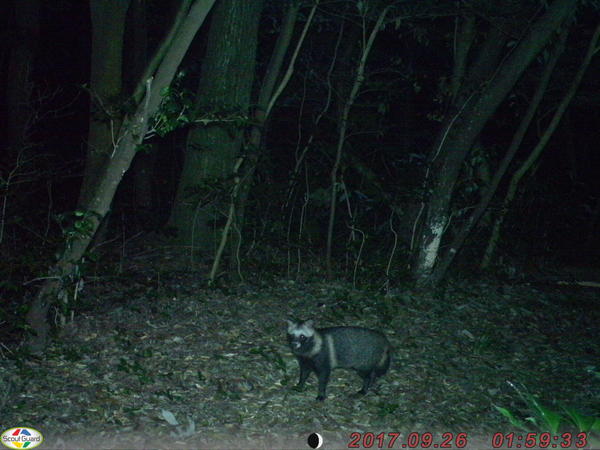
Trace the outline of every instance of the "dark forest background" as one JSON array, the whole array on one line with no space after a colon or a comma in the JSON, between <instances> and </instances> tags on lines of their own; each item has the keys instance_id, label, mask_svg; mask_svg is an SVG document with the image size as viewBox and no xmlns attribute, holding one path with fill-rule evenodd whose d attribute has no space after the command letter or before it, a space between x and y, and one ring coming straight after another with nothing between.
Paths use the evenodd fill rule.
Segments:
<instances>
[{"instance_id":1,"label":"dark forest background","mask_svg":"<svg viewBox=\"0 0 600 450\"><path fill-rule=\"evenodd\" d=\"M449 435L468 448L512 447L514 439L527 446L600 447L599 309L600 265L600 59L600 2L585 0L3 0L0 11L0 427L36 427L51 448L303 448L310 433L323 432L328 448L347 448L355 432L400 432L397 444ZM313 319L318 326L359 326L383 332L392 346L392 367L365 395L353 395L359 385L356 373L335 370L325 402L314 403L317 379L309 376L306 391L293 390L300 369L287 344L285 318ZM355 349L356 342L328 343L327 352L339 344Z\"/></svg>"},{"instance_id":2,"label":"dark forest background","mask_svg":"<svg viewBox=\"0 0 600 450\"><path fill-rule=\"evenodd\" d=\"M317 274L390 289L406 281L428 290L450 277L489 276L518 280L566 266L599 267L600 243L599 61L597 57L599 16L596 2L568 0L315 1L232 0L202 1L13 0L2 3L1 87L0 225L2 322L13 323L26 311L28 334L45 337L49 310L66 314L90 269L134 241L143 248L175 249L182 264L210 284L248 280L264 271L293 278Z\"/></svg>"}]
</instances>

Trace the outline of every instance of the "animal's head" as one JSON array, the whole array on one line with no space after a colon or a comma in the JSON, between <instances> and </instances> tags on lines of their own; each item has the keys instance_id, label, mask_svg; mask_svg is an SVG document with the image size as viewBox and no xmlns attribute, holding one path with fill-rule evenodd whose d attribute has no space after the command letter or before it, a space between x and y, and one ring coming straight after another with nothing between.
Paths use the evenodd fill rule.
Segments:
<instances>
[{"instance_id":1,"label":"animal's head","mask_svg":"<svg viewBox=\"0 0 600 450\"><path fill-rule=\"evenodd\" d=\"M316 341L315 336L316 333L313 320L300 321L291 319L287 319L288 326L287 331L288 342L293 352L298 355L309 355L315 348Z\"/></svg>"}]
</instances>

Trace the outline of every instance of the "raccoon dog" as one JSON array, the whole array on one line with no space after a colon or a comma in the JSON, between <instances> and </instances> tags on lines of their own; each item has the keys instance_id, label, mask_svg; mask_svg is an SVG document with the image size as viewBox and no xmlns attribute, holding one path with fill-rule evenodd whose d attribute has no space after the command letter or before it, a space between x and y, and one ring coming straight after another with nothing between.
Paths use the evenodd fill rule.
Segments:
<instances>
[{"instance_id":1,"label":"raccoon dog","mask_svg":"<svg viewBox=\"0 0 600 450\"><path fill-rule=\"evenodd\" d=\"M358 327L336 327L316 329L312 320L303 321L287 320L288 325L287 334L288 344L299 362L300 370L299 381L297 387L302 388L311 371L315 372L318 378L318 393L317 400L322 401L326 398L326 390L331 371L336 368L343 368L356 370L363 380L363 385L358 394L365 394L376 378L385 374L390 365L391 346L386 337L380 332Z\"/></svg>"}]
</instances>

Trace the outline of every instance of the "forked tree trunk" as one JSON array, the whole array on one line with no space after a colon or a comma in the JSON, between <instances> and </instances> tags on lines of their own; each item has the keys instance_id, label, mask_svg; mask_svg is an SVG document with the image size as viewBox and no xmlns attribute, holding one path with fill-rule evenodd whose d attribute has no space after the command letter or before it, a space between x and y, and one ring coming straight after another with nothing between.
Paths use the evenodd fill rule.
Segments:
<instances>
[{"instance_id":1,"label":"forked tree trunk","mask_svg":"<svg viewBox=\"0 0 600 450\"><path fill-rule=\"evenodd\" d=\"M462 246L465 240L486 210L503 177L519 147L545 93L557 62L564 49L569 28L565 27L562 32L545 67L537 88L533 96L505 155L498 167L491 181L485 190L477 206L469 216L453 239L439 263L434 268L431 278L434 285L441 281L454 258Z\"/></svg>"},{"instance_id":2,"label":"forked tree trunk","mask_svg":"<svg viewBox=\"0 0 600 450\"><path fill-rule=\"evenodd\" d=\"M29 350L36 353L42 351L46 345L50 326L47 317L50 306L56 303L59 298L64 299L68 294L68 290L78 278L77 268L100 222L107 212L119 183L131 164L137 145L141 143L148 129L148 122L157 111L162 100L161 93L171 82L189 46L197 31L204 21L215 0L185 0L182 5L172 28L157 50L136 90L135 99L137 106L134 114L125 117L119 133L115 138L114 146L103 175L90 193L89 200L82 205L87 214L80 219L86 221L90 232L86 234L79 234L66 243L65 249L58 261L49 271L49 278L45 281L32 302L26 319L33 332L26 343Z\"/></svg>"},{"instance_id":3,"label":"forked tree trunk","mask_svg":"<svg viewBox=\"0 0 600 450\"><path fill-rule=\"evenodd\" d=\"M461 108L443 130L433 151L435 155L431 168L430 195L422 228L414 271L414 276L418 286L422 287L434 284L431 274L438 257L438 253L448 222L449 209L455 184L465 157L485 125L511 90L526 68L540 51L544 48L574 10L572 0L555 0L548 8L544 15L536 21L514 49L503 61L493 78L486 84L480 92L474 91Z\"/></svg>"}]
</instances>

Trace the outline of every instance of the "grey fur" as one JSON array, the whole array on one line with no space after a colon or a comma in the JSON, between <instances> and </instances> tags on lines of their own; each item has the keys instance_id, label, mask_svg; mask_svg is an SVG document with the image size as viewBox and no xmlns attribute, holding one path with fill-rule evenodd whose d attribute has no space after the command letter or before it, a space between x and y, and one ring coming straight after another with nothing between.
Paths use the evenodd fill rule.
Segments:
<instances>
[{"instance_id":1,"label":"grey fur","mask_svg":"<svg viewBox=\"0 0 600 450\"><path fill-rule=\"evenodd\" d=\"M299 362L300 372L298 387L302 388L311 371L317 375L319 383L317 400L324 400L326 396L326 389L331 371L336 368L354 369L363 379L363 386L359 393L365 395L375 379L386 373L390 365L391 355L391 347L385 335L377 331L359 327L335 327L319 329L315 328L312 320L303 321L287 320L288 325L287 332L288 342L292 351Z\"/></svg>"}]
</instances>

